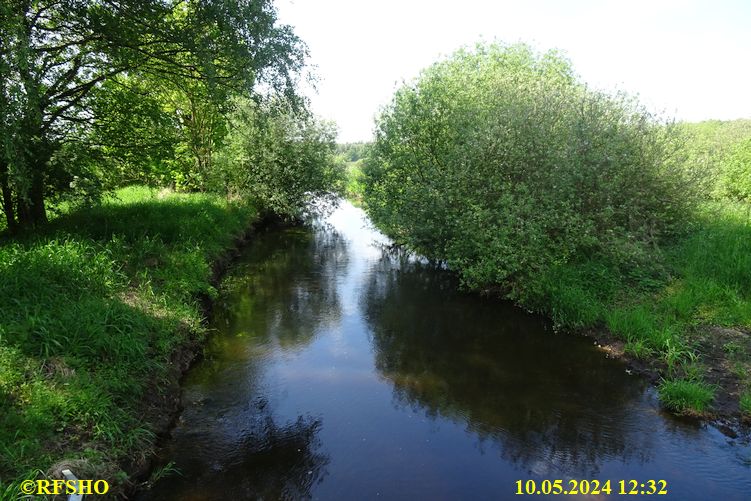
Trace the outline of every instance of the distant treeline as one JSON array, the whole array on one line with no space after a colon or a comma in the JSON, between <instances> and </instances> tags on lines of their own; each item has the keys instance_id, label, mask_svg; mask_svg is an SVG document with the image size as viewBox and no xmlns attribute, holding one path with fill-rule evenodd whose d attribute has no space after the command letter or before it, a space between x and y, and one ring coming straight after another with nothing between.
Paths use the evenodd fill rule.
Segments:
<instances>
[{"instance_id":1,"label":"distant treeline","mask_svg":"<svg viewBox=\"0 0 751 501\"><path fill-rule=\"evenodd\" d=\"M751 202L751 119L739 119L730 121L711 120L698 123L684 123L680 124L687 137L686 142L687 162L705 173L714 197Z\"/></svg>"},{"instance_id":2,"label":"distant treeline","mask_svg":"<svg viewBox=\"0 0 751 501\"><path fill-rule=\"evenodd\" d=\"M351 143L339 143L336 147L336 154L342 158L345 162L354 162L363 159L367 156L369 149L373 144L370 142L355 142Z\"/></svg>"}]
</instances>

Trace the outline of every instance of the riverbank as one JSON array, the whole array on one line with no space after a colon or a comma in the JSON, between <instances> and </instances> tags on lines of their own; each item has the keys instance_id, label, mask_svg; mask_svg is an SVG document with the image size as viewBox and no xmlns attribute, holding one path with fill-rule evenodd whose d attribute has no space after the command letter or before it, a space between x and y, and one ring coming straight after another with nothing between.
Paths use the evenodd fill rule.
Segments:
<instances>
[{"instance_id":1,"label":"riverbank","mask_svg":"<svg viewBox=\"0 0 751 501\"><path fill-rule=\"evenodd\" d=\"M659 251L661 273L655 276L641 275L637 268L627 275L615 264L593 261L565 264L544 281L544 293L532 303L533 307L550 315L563 327L583 330L610 347L611 351L632 361L635 366L650 374L658 385L662 402L674 412L714 419L743 421L751 417L751 277L751 227L748 204L722 202L705 204L690 231Z\"/></svg>"},{"instance_id":2,"label":"riverbank","mask_svg":"<svg viewBox=\"0 0 751 501\"><path fill-rule=\"evenodd\" d=\"M618 263L584 259L563 264L541 279L534 293L512 299L523 308L544 314L553 320L556 329L587 336L610 357L621 359L629 365L629 372L647 377L657 387L662 404L676 414L698 418L713 423L729 435L747 432L751 419L751 217L751 204L724 201L705 204L689 231L655 253L660 259L649 269L623 270ZM499 287L482 289L478 292L507 299L509 290Z\"/></svg>"},{"instance_id":3,"label":"riverbank","mask_svg":"<svg viewBox=\"0 0 751 501\"><path fill-rule=\"evenodd\" d=\"M558 329L585 334L610 355L628 361L631 371L645 375L657 386L662 403L674 413L698 417L715 423L732 435L751 420L751 204L723 200L704 203L688 229L662 246L651 251L651 259L642 266L627 267L620 262L581 256L555 266L546 274L536 277L533 284L521 293L503 286L478 288L479 292L513 300L522 307L549 316Z\"/></svg>"},{"instance_id":4,"label":"riverbank","mask_svg":"<svg viewBox=\"0 0 751 501\"><path fill-rule=\"evenodd\" d=\"M138 187L119 190L114 198L96 208L60 215L42 234L0 243L0 476L0 499L16 499L21 479L51 477L68 465L79 478L106 479L112 486L111 494L128 489L131 478L146 474L157 436L167 430L179 406L179 378L200 348L206 332L202 322L219 277L237 243L247 238L248 228L260 220L259 208L214 196L200 194L180 195Z\"/></svg>"}]
</instances>

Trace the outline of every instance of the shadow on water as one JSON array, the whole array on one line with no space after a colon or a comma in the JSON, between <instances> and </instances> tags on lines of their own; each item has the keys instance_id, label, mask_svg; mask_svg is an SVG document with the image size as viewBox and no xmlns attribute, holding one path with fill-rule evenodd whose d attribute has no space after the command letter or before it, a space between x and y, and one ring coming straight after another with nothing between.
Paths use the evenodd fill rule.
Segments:
<instances>
[{"instance_id":1,"label":"shadow on water","mask_svg":"<svg viewBox=\"0 0 751 501\"><path fill-rule=\"evenodd\" d=\"M254 244L249 258L240 261L223 283L220 302L210 325L215 332L206 348L206 359L193 368L186 379L183 395L184 411L170 441L160 455L166 460L174 461L178 473L162 480L141 497L152 499L216 499L218 492L225 499L299 499L311 497L311 488L326 476L327 456L319 451L321 444L318 435L322 425L321 419L302 415L291 421L273 415L272 407L263 396L266 391L264 373L268 355L275 350L292 351L304 349L321 329L338 321L340 308L335 281L336 270L347 265L346 242L334 232L318 239L307 229L294 228L281 232L268 232Z\"/></svg>"},{"instance_id":2,"label":"shadow on water","mask_svg":"<svg viewBox=\"0 0 751 501\"><path fill-rule=\"evenodd\" d=\"M203 360L190 370L183 386L183 414L161 454L162 464L172 461L182 474L162 478L143 499L504 499L512 497L517 479L598 479L665 479L675 499L747 499L751 488L748 444L729 441L714 429L684 423L663 414L646 382L627 374L624 366L600 353L584 338L554 333L545 320L501 302L458 292L455 280L437 266L401 252L370 227L362 212L347 204L311 228L292 228L259 236L224 283L211 324L214 330Z\"/></svg>"},{"instance_id":3,"label":"shadow on water","mask_svg":"<svg viewBox=\"0 0 751 501\"><path fill-rule=\"evenodd\" d=\"M221 331L254 337L256 343L275 344L283 348L293 348L303 346L311 341L317 331L338 322L340 315L340 300L336 282L340 270L346 269L349 257L345 241L338 233L328 232L315 238L315 234L304 228L294 228L283 232L269 233L253 247L253 258L239 263L230 277L225 280L223 286L223 308L218 308L211 325Z\"/></svg>"},{"instance_id":4,"label":"shadow on water","mask_svg":"<svg viewBox=\"0 0 751 501\"><path fill-rule=\"evenodd\" d=\"M389 256L384 256L373 269L362 297L363 309L371 329L377 370L393 387L394 404L423 414L430 419L447 419L460 423L486 445L499 445L502 457L523 467L544 464L558 473L595 476L602 459L616 457L644 462L650 455L650 430L635 429L629 420L630 406L644 392L644 385L627 375L620 364L585 349L571 349L572 338L552 333L546 321L505 303L456 293L457 284L448 274L437 272L435 267L418 263L398 264Z\"/></svg>"},{"instance_id":5,"label":"shadow on water","mask_svg":"<svg viewBox=\"0 0 751 501\"><path fill-rule=\"evenodd\" d=\"M178 467L181 474L157 483L150 493L151 499L211 500L218 498L218 494L224 499L277 499L292 500L310 498L313 486L322 481L326 474L327 456L319 452L320 442L317 435L321 425L320 420L301 415L296 421L280 425L276 422L269 411L259 408L246 423L247 429L240 440L233 441L234 454L220 456L221 462L207 462L206 449L197 454L194 447L183 449L177 448L171 451L173 457L179 458ZM206 437L195 437L202 445L207 443Z\"/></svg>"}]
</instances>

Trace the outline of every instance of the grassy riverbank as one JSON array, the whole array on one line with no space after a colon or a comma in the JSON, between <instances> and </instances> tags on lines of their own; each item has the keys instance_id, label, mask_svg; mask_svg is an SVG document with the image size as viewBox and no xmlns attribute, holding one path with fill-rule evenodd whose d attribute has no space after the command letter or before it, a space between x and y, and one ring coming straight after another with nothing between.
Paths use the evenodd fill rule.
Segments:
<instances>
[{"instance_id":1,"label":"grassy riverbank","mask_svg":"<svg viewBox=\"0 0 751 501\"><path fill-rule=\"evenodd\" d=\"M751 142L749 121L678 124L654 116L634 99L619 93L596 92L579 80L569 61L556 52L538 53L525 44L507 45L494 43L461 50L425 69L416 80L399 88L377 119L375 143L368 149L361 184L363 202L373 222L396 242L448 265L470 290L492 291L529 309L549 314L560 328L585 330L613 352L633 358L633 365L655 377L663 403L679 413L748 416L751 309L751 210Z\"/></svg>"},{"instance_id":2,"label":"grassy riverbank","mask_svg":"<svg viewBox=\"0 0 751 501\"><path fill-rule=\"evenodd\" d=\"M604 328L623 344L615 349L646 363L661 374L660 395L664 404L677 411L698 414L715 411L720 414L743 414L751 418L751 278L751 205L726 201L705 204L690 232L660 250L662 276L639 276L637 269L630 277L612 263L591 260L567 263L544 278L540 296L527 298L528 304L551 315L560 326L593 330L595 338Z\"/></svg>"},{"instance_id":3,"label":"grassy riverbank","mask_svg":"<svg viewBox=\"0 0 751 501\"><path fill-rule=\"evenodd\" d=\"M19 479L44 477L54 463L67 460L79 477L123 482L128 477L124 470L138 470L153 444L161 415L180 360L180 351L203 337L199 297L214 294L212 264L234 243L259 216L256 208L212 195L180 195L133 186L117 191L115 197L98 207L59 216L39 235L0 242L0 498L15 498Z\"/></svg>"}]
</instances>

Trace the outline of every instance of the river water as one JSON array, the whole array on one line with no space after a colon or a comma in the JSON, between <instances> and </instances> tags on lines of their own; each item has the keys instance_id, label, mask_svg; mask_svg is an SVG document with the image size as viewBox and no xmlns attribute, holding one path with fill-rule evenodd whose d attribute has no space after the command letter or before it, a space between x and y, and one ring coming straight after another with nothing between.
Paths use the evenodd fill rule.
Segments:
<instances>
[{"instance_id":1,"label":"river water","mask_svg":"<svg viewBox=\"0 0 751 501\"><path fill-rule=\"evenodd\" d=\"M568 491L577 479L611 481L612 495L564 496L592 499L621 498L619 480L638 481L637 491L648 490L649 479L667 483L668 499L751 499L751 446L742 440L728 438L714 428L671 417L660 409L654 390L640 378L628 374L620 362L607 358L585 338L553 332L548 322L505 303L459 292L450 274L387 249L388 240L372 228L363 212L345 202L324 221L311 226L268 231L249 246L225 283L211 323L214 330L204 359L191 369L184 382L183 414L161 453L162 465L172 461L180 473L163 477L143 498L150 499L200 500L205 499L519 499L516 481L532 479L538 491L544 480L561 480Z\"/></svg>"}]
</instances>

